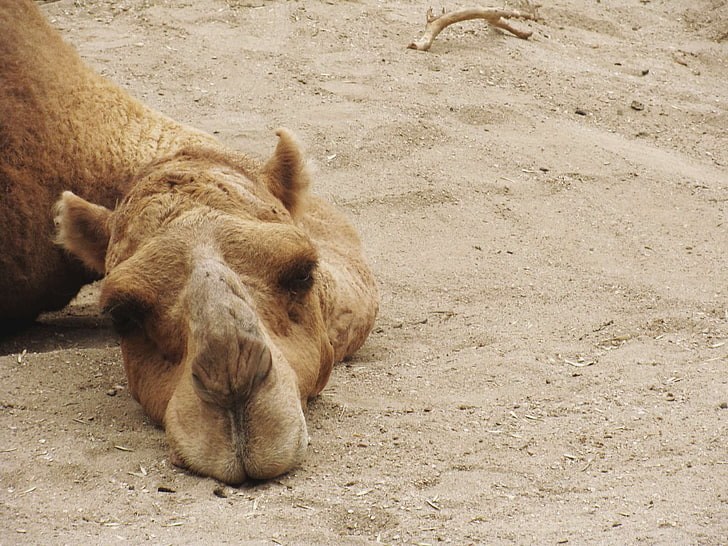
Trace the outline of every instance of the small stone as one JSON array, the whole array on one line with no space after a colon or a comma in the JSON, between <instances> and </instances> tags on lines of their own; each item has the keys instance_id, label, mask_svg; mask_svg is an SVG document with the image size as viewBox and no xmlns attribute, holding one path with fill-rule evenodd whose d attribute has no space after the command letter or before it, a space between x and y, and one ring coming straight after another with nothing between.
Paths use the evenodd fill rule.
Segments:
<instances>
[{"instance_id":1,"label":"small stone","mask_svg":"<svg viewBox=\"0 0 728 546\"><path fill-rule=\"evenodd\" d=\"M719 406L720 409L728 409L728 402L726 401L724 401L720 403Z\"/></svg>"},{"instance_id":2,"label":"small stone","mask_svg":"<svg viewBox=\"0 0 728 546\"><path fill-rule=\"evenodd\" d=\"M227 489L228 488L222 487L216 487L213 491L213 493L216 497L221 498L228 498L229 496Z\"/></svg>"},{"instance_id":3,"label":"small stone","mask_svg":"<svg viewBox=\"0 0 728 546\"><path fill-rule=\"evenodd\" d=\"M631 105L630 105L633 110L637 111L641 111L645 108L644 104L640 102L635 100L636 101L632 101Z\"/></svg>"},{"instance_id":4,"label":"small stone","mask_svg":"<svg viewBox=\"0 0 728 546\"><path fill-rule=\"evenodd\" d=\"M108 390L107 389L106 394L108 396L114 396L117 394L117 390L116 388L112 388Z\"/></svg>"}]
</instances>

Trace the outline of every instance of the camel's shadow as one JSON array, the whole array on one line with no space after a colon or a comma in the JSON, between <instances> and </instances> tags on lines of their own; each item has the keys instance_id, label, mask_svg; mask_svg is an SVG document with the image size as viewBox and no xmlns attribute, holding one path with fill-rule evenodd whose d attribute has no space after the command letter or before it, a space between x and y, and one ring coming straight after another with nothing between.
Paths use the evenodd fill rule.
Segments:
<instances>
[{"instance_id":1,"label":"camel's shadow","mask_svg":"<svg viewBox=\"0 0 728 546\"><path fill-rule=\"evenodd\" d=\"M20 354L24 351L34 353L44 353L59 350L116 347L119 343L111 327L111 321L101 313L96 302L98 298L98 286L93 285L84 288L74 300L62 310L43 314L31 325L12 333L0 332L0 357L16 353Z\"/></svg>"}]
</instances>

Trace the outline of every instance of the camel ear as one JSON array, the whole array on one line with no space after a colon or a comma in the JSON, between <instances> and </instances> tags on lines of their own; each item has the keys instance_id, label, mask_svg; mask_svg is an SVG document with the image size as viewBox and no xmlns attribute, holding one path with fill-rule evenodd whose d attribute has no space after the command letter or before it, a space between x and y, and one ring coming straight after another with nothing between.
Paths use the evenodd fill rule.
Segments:
<instances>
[{"instance_id":1,"label":"camel ear","mask_svg":"<svg viewBox=\"0 0 728 546\"><path fill-rule=\"evenodd\" d=\"M279 138L275 152L263 167L262 173L272 194L281 201L292 216L295 217L301 213L305 206L307 191L310 183L305 161L300 146L292 133L286 129L280 129L275 132Z\"/></svg>"},{"instance_id":2,"label":"camel ear","mask_svg":"<svg viewBox=\"0 0 728 546\"><path fill-rule=\"evenodd\" d=\"M65 191L55 205L54 210L54 219L57 231L55 242L77 257L90 269L102 275L105 273L105 257L109 239L108 219L111 213L109 209L86 201L69 191Z\"/></svg>"}]
</instances>

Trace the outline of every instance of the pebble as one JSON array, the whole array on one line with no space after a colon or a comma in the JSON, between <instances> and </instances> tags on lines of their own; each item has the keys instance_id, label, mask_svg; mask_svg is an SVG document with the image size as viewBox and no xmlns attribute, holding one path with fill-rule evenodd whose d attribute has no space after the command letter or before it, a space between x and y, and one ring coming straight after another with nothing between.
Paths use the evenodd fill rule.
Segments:
<instances>
[{"instance_id":1,"label":"pebble","mask_svg":"<svg viewBox=\"0 0 728 546\"><path fill-rule=\"evenodd\" d=\"M226 487L217 487L213 490L213 493L216 497L221 498L229 498L229 494Z\"/></svg>"}]
</instances>

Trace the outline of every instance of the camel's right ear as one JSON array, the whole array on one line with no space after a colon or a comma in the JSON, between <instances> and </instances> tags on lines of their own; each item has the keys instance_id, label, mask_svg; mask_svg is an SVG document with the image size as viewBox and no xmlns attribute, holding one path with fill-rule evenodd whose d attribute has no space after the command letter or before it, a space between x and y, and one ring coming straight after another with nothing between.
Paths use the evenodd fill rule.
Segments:
<instances>
[{"instance_id":1,"label":"camel's right ear","mask_svg":"<svg viewBox=\"0 0 728 546\"><path fill-rule=\"evenodd\" d=\"M105 257L109 239L108 221L111 211L105 207L93 204L88 202L69 191L65 191L54 207L54 220L57 230L55 242L77 257L88 267L102 276L105 272Z\"/></svg>"},{"instance_id":2,"label":"camel's right ear","mask_svg":"<svg viewBox=\"0 0 728 546\"><path fill-rule=\"evenodd\" d=\"M310 183L305 161L300 146L292 133L286 129L280 129L276 131L279 139L275 152L262 168L262 172L273 195L280 199L293 218L299 215L305 208L307 192Z\"/></svg>"}]
</instances>

